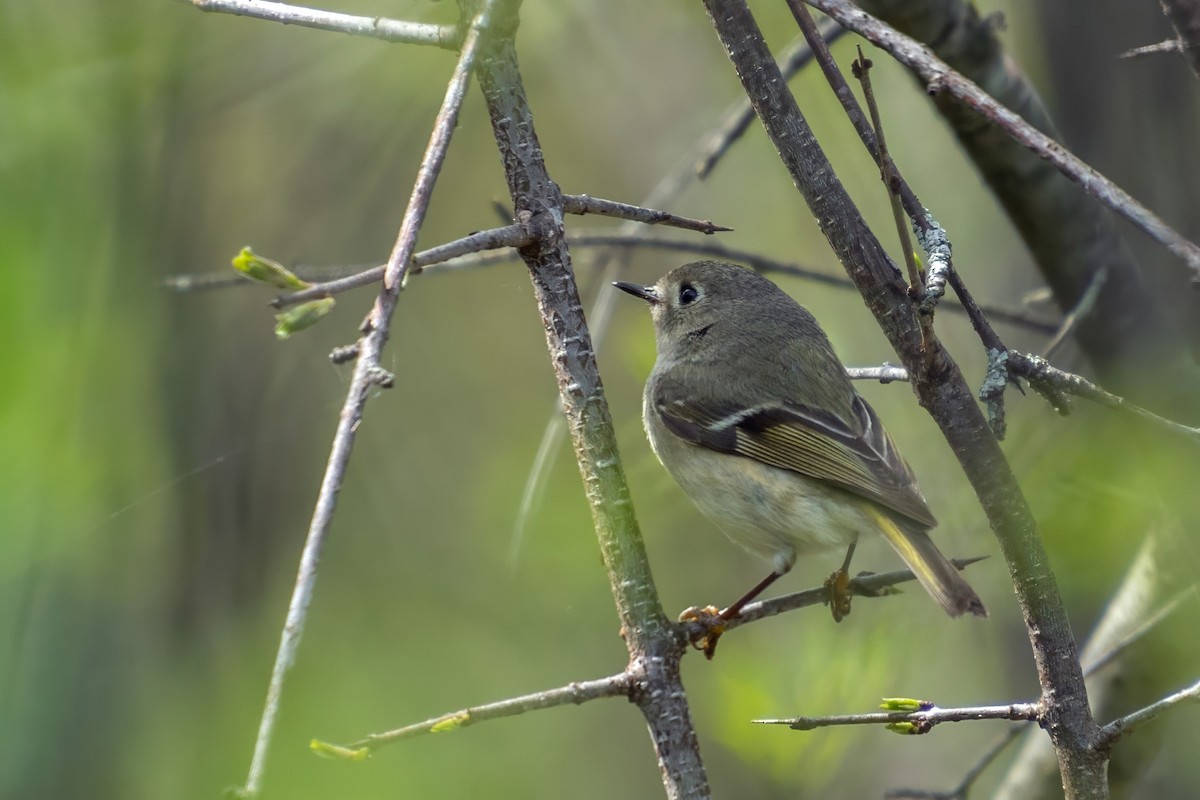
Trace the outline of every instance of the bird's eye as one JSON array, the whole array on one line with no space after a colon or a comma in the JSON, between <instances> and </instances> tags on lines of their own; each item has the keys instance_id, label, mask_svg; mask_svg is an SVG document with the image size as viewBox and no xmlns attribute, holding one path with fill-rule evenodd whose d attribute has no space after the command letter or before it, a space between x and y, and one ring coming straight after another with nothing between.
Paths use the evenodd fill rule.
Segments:
<instances>
[{"instance_id":1,"label":"bird's eye","mask_svg":"<svg viewBox=\"0 0 1200 800\"><path fill-rule=\"evenodd\" d=\"M689 305L699 299L700 295L699 290L690 284L685 283L680 287L679 294L679 302L681 306Z\"/></svg>"}]
</instances>

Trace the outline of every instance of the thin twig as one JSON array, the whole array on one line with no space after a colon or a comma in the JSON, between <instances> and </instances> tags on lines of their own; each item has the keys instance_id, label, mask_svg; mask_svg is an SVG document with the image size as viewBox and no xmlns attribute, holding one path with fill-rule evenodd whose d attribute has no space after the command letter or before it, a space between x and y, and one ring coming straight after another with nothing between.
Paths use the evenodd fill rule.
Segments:
<instances>
[{"instance_id":1,"label":"thin twig","mask_svg":"<svg viewBox=\"0 0 1200 800\"><path fill-rule=\"evenodd\" d=\"M1181 43L1178 39L1170 39L1158 43L1129 49L1118 55L1118 59L1136 59L1170 53L1182 53L1184 49Z\"/></svg>"},{"instance_id":2,"label":"thin twig","mask_svg":"<svg viewBox=\"0 0 1200 800\"><path fill-rule=\"evenodd\" d=\"M408 274L419 274L425 267L484 250L524 246L533 240L533 234L525 225L516 224L478 232L413 255ZM378 282L383 278L388 265L380 265L354 274L317 284L292 293L278 296L271 301L272 307L281 308L316 298L330 296Z\"/></svg>"},{"instance_id":3,"label":"thin twig","mask_svg":"<svg viewBox=\"0 0 1200 800\"><path fill-rule=\"evenodd\" d=\"M1160 0L1161 8L1168 18L1178 37L1179 49L1184 56L1196 77L1200 79L1200 4L1195 0Z\"/></svg>"},{"instance_id":4,"label":"thin twig","mask_svg":"<svg viewBox=\"0 0 1200 800\"><path fill-rule=\"evenodd\" d=\"M1135 712L1115 720L1102 727L1101 732L1101 743L1109 747L1123 737L1177 705L1185 703L1200 703L1200 680L1191 685Z\"/></svg>"},{"instance_id":5,"label":"thin twig","mask_svg":"<svg viewBox=\"0 0 1200 800\"><path fill-rule=\"evenodd\" d=\"M432 191L454 130L474 66L481 39L496 0L485 0L470 26L427 145L385 274L383 288L368 318L350 387L340 417L311 521L272 674L247 781L241 793L255 798L260 792L285 678L296 657L315 583L320 556L329 531L357 431L367 399L380 380L380 354L389 332L402 278L409 263Z\"/></svg>"},{"instance_id":6,"label":"thin twig","mask_svg":"<svg viewBox=\"0 0 1200 800\"><path fill-rule=\"evenodd\" d=\"M1126 411L1152 423L1161 428L1182 435L1200 444L1200 427L1191 427L1163 417L1107 391L1081 376L1058 369L1042 358L1009 350L1008 362L1010 373L1028 379L1034 389L1044 394L1048 391L1079 396L1106 407ZM1047 398L1055 403L1053 394Z\"/></svg>"},{"instance_id":7,"label":"thin twig","mask_svg":"<svg viewBox=\"0 0 1200 800\"><path fill-rule=\"evenodd\" d=\"M899 196L895 167L888 150L880 112L876 102L870 77L870 72L873 62L866 58L860 45L857 50L859 56L852 64L852 72L859 81L869 113L877 147L881 178L887 191L900 246L908 274L910 292L916 294L924 291L924 285L914 254ZM815 30L811 17L805 8L798 6L801 13L796 17L804 31Z\"/></svg>"},{"instance_id":8,"label":"thin twig","mask_svg":"<svg viewBox=\"0 0 1200 800\"><path fill-rule=\"evenodd\" d=\"M391 743L431 733L437 733L479 722L519 715L531 711L571 704L578 705L596 699L629 695L634 685L627 673L623 672L608 677L587 681L573 682L565 686L482 705L470 707L396 729L367 736L344 746L348 749L366 748L372 751Z\"/></svg>"},{"instance_id":9,"label":"thin twig","mask_svg":"<svg viewBox=\"0 0 1200 800\"><path fill-rule=\"evenodd\" d=\"M1016 703L1011 705L966 707L945 709L936 707L909 712L891 711L825 716L754 720L756 724L785 725L794 730L811 730L824 727L853 725L909 723L916 727L909 732L916 733L926 733L938 724L945 722L958 722L991 719L1018 721L1038 721L1042 715L1039 703Z\"/></svg>"},{"instance_id":10,"label":"thin twig","mask_svg":"<svg viewBox=\"0 0 1200 800\"><path fill-rule=\"evenodd\" d=\"M854 285L843 275L833 274L797 263L769 257L757 252L728 246L716 240L695 240L648 238L635 231L625 232L593 232L569 234L565 237L571 248L648 248L715 257L744 264L764 273L782 275L844 289L851 289ZM444 260L438 256L453 247L461 247L475 234L414 254L409 275L428 274L485 268L517 260L519 255L508 249L493 252L481 251ZM308 265L296 265L288 268L302 278L313 281L317 275L334 276L320 282L323 297L379 281L385 267L319 267ZM163 285L172 290L182 292L256 285L240 274L213 273L209 274L181 274L164 279ZM979 311L990 319L1048 335L1055 334L1059 326L1021 309L982 304ZM515 234L512 244L501 245L506 248L522 246L524 237ZM287 295L275 299L273 303L292 304L297 298ZM480 233L485 238L497 232L511 230L513 225ZM954 313L966 313L960 306L945 306ZM589 318L596 320L595 309ZM340 282L351 277L354 281Z\"/></svg>"},{"instance_id":11,"label":"thin twig","mask_svg":"<svg viewBox=\"0 0 1200 800\"><path fill-rule=\"evenodd\" d=\"M182 0L205 12L219 12L352 35L369 37L391 42L432 45L447 49L457 49L461 39L457 26L410 22L380 17L360 16L322 10L268 0Z\"/></svg>"},{"instance_id":12,"label":"thin twig","mask_svg":"<svg viewBox=\"0 0 1200 800\"><path fill-rule=\"evenodd\" d=\"M821 586L746 605L736 616L724 622L725 630L731 630L756 621L797 609L826 604L829 599L829 587ZM899 584L915 580L915 575L909 570L903 569L881 573L862 573L850 580L846 591L853 596L872 598L884 597L894 593L890 589ZM681 623L687 636L693 641L703 636L707 631L703 621L689 621ZM951 559L951 563L960 570L972 564L982 561L984 556L965 559Z\"/></svg>"},{"instance_id":13,"label":"thin twig","mask_svg":"<svg viewBox=\"0 0 1200 800\"><path fill-rule=\"evenodd\" d=\"M908 382L908 373L904 367L885 364L877 367L848 367L846 371L848 376L853 380L875 380L883 384L894 382Z\"/></svg>"},{"instance_id":14,"label":"thin twig","mask_svg":"<svg viewBox=\"0 0 1200 800\"><path fill-rule=\"evenodd\" d=\"M580 215L593 214L612 217L654 225L658 224L701 232L707 234L729 231L733 228L719 226L708 220L697 220L654 209L583 195L569 195L563 194L563 209L565 213Z\"/></svg>"},{"instance_id":15,"label":"thin twig","mask_svg":"<svg viewBox=\"0 0 1200 800\"><path fill-rule=\"evenodd\" d=\"M922 78L931 94L947 93L1001 128L1015 140L1053 165L1066 176L1105 205L1131 222L1182 260L1194 273L1194 280L1200 280L1200 247L1183 237L1114 183L998 102L972 82L934 56L926 47L866 13L846 0L804 0L886 51Z\"/></svg>"}]
</instances>

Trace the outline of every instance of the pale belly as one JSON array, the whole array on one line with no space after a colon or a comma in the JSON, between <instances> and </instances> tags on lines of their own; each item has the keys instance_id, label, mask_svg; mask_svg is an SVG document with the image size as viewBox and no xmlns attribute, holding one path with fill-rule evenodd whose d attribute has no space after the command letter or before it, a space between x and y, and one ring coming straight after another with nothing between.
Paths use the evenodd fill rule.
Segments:
<instances>
[{"instance_id":1,"label":"pale belly","mask_svg":"<svg viewBox=\"0 0 1200 800\"><path fill-rule=\"evenodd\" d=\"M791 569L798 553L848 547L860 532L873 530L874 522L867 512L865 502L844 491L793 472L776 468L749 458L716 452L683 441L669 433L648 430L652 448L676 481L702 512L722 529L733 541L773 563L774 568L782 573Z\"/></svg>"}]
</instances>

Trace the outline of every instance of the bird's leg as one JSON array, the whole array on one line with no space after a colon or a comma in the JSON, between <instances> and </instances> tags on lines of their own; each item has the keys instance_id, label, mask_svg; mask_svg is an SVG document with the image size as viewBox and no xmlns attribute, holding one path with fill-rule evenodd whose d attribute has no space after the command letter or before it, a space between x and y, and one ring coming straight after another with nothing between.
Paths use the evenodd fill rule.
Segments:
<instances>
[{"instance_id":1,"label":"bird's leg","mask_svg":"<svg viewBox=\"0 0 1200 800\"><path fill-rule=\"evenodd\" d=\"M849 573L849 568L857 543L857 534L848 547L846 555L842 565L827 578L824 585L829 594L828 602L835 622L841 622L850 612L852 594L848 590L850 578Z\"/></svg>"},{"instance_id":2,"label":"bird's leg","mask_svg":"<svg viewBox=\"0 0 1200 800\"><path fill-rule=\"evenodd\" d=\"M786 572L773 571L726 609L719 611L713 606L702 608L692 607L684 611L679 618L681 622L699 622L706 627L703 635L693 640L693 645L704 653L707 659L712 659L719 639L725 630L727 621L737 616L743 608L757 597Z\"/></svg>"}]
</instances>

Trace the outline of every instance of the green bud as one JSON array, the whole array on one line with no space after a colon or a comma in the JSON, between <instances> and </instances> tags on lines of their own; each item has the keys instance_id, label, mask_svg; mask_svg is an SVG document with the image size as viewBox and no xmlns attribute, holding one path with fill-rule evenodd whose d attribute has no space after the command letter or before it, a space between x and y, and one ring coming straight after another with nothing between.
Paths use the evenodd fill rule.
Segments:
<instances>
[{"instance_id":1,"label":"green bud","mask_svg":"<svg viewBox=\"0 0 1200 800\"><path fill-rule=\"evenodd\" d=\"M314 739L310 743L310 749L319 756L332 759L352 761L363 761L371 757L370 749L366 747L354 748L348 748Z\"/></svg>"},{"instance_id":2,"label":"green bud","mask_svg":"<svg viewBox=\"0 0 1200 800\"><path fill-rule=\"evenodd\" d=\"M442 732L470 724L471 720L470 713L466 711L453 715L434 724L430 729L430 733L437 733Z\"/></svg>"},{"instance_id":3,"label":"green bud","mask_svg":"<svg viewBox=\"0 0 1200 800\"><path fill-rule=\"evenodd\" d=\"M266 283L277 288L295 290L307 288L310 284L298 277L279 263L254 254L249 247L244 247L236 257L232 260L232 264L235 269L253 280Z\"/></svg>"},{"instance_id":4,"label":"green bud","mask_svg":"<svg viewBox=\"0 0 1200 800\"><path fill-rule=\"evenodd\" d=\"M314 325L330 312L335 304L335 298L328 297L301 304L277 315L275 333L278 339L287 339L291 334Z\"/></svg>"},{"instance_id":5,"label":"green bud","mask_svg":"<svg viewBox=\"0 0 1200 800\"><path fill-rule=\"evenodd\" d=\"M934 707L933 702L901 697L893 697L889 698L882 698L882 702L879 707L885 711L906 712L925 711Z\"/></svg>"}]
</instances>

